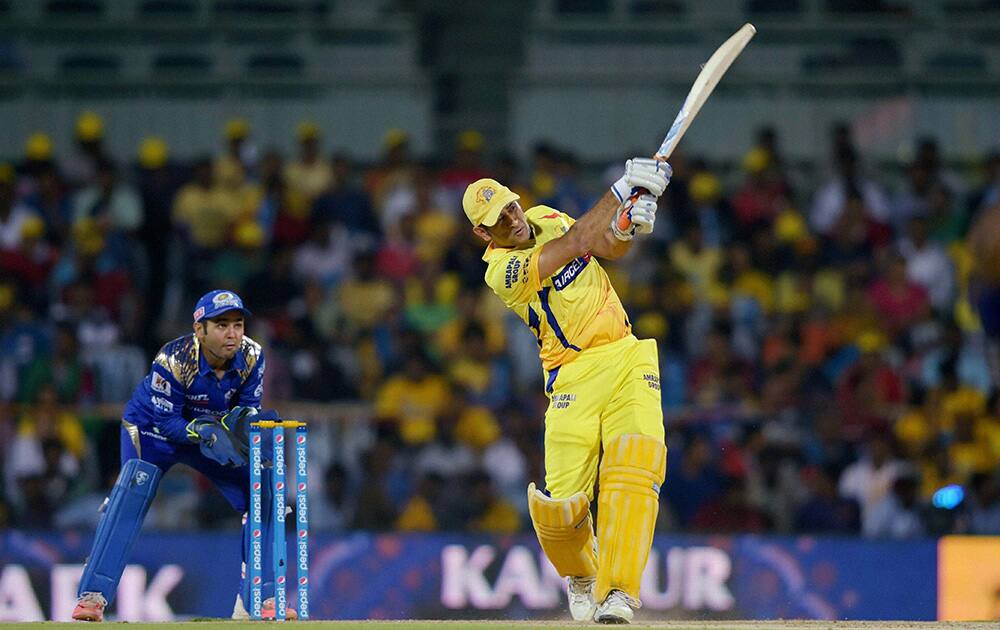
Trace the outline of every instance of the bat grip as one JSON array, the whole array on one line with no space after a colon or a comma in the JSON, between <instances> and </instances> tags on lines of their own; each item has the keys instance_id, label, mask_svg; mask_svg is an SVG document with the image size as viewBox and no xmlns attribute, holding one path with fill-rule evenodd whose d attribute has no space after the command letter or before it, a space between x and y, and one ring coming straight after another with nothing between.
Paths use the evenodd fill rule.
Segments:
<instances>
[{"instance_id":1,"label":"bat grip","mask_svg":"<svg viewBox=\"0 0 1000 630\"><path fill-rule=\"evenodd\" d=\"M623 207L631 207L637 200L641 196L650 192L646 189L641 187L636 189L634 193L623 203ZM617 225L620 230L624 232L630 229L632 224L627 214L623 212L617 218ZM666 161L667 157L659 152L651 156L658 161Z\"/></svg>"},{"instance_id":2,"label":"bat grip","mask_svg":"<svg viewBox=\"0 0 1000 630\"><path fill-rule=\"evenodd\" d=\"M631 228L632 224L627 212L622 212L617 218L617 225L620 230L624 232ZM637 188L633 194L622 204L623 208L632 206L640 196L649 192L646 188Z\"/></svg>"}]
</instances>

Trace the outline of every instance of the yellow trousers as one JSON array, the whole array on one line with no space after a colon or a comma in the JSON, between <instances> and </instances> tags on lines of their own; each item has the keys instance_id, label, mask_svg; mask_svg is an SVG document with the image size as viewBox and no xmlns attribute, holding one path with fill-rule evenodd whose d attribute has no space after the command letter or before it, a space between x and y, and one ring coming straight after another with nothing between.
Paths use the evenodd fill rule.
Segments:
<instances>
[{"instance_id":1,"label":"yellow trousers","mask_svg":"<svg viewBox=\"0 0 1000 630\"><path fill-rule=\"evenodd\" d=\"M661 403L657 346L654 340L639 340L630 335L618 341L582 351L576 359L547 374L546 389L550 402L545 418L545 488L553 499L567 498L578 492L584 492L592 501L601 448L620 435L644 435L664 441L664 430Z\"/></svg>"}]
</instances>

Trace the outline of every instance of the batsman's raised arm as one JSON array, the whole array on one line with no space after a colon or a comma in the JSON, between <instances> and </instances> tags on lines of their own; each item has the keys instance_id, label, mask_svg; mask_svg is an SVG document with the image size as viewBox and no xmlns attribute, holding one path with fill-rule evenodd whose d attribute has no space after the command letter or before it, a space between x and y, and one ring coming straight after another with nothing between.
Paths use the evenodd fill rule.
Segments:
<instances>
[{"instance_id":1,"label":"batsman's raised arm","mask_svg":"<svg viewBox=\"0 0 1000 630\"><path fill-rule=\"evenodd\" d=\"M616 259L628 252L634 233L650 233L653 229L658 196L662 194L669 182L671 170L668 164L647 158L634 158L626 162L624 175L561 237L545 243L538 255L538 268L540 277L548 277L569 262L581 256L592 254L604 259ZM632 227L627 232L617 229L617 217L626 212L632 221ZM652 191L638 197L634 202L628 198L637 187Z\"/></svg>"},{"instance_id":2,"label":"batsman's raised arm","mask_svg":"<svg viewBox=\"0 0 1000 630\"><path fill-rule=\"evenodd\" d=\"M463 200L463 205L476 233L494 249L523 250L537 246L538 250L525 262L532 258L538 278L547 278L575 259L592 254L602 258L615 259L625 254L635 233L650 233L653 229L658 196L662 194L669 182L671 170L667 163L647 158L634 158L626 162L624 175L577 222L562 213L546 214L545 219L558 215L565 225L562 234L543 243L536 241L538 227L519 205L517 195L498 182L486 178L470 185ZM632 226L626 231L619 230L616 224L619 216L628 213ZM633 200L629 197L636 188L648 191Z\"/></svg>"}]
</instances>

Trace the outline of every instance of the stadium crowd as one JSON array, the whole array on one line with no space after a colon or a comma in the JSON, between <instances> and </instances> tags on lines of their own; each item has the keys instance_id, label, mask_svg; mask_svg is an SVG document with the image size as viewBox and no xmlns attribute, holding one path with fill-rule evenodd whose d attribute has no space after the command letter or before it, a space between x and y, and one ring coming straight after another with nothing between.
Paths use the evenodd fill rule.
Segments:
<instances>
[{"instance_id":1,"label":"stadium crowd","mask_svg":"<svg viewBox=\"0 0 1000 630\"><path fill-rule=\"evenodd\" d=\"M440 162L414 158L404 131L388 131L380 160L360 168L347 153L327 154L320 125L305 121L296 129L297 153L257 150L247 121L227 122L219 154L181 163L162 138L143 138L135 157L107 154L103 119L87 111L77 121L74 153L56 160L52 139L40 132L27 138L23 158L0 167L0 526L36 529L94 526L99 506L118 471L118 412L163 342L190 331L190 305L209 288L234 288L254 313L247 332L268 352L267 401L364 402L349 424L362 438L329 432L316 447L312 524L320 530L528 531L524 490L529 480L543 480L542 419L546 405L534 336L484 287L483 243L472 234L460 208L464 187L479 177L493 176L518 191L524 208L543 203L578 217L617 175L620 163L595 173L559 147L539 143L527 165L506 154L484 159L486 139L473 130L458 136L454 155ZM828 533L900 538L956 533L1000 534L1000 410L978 322L968 300L971 263L964 237L975 214L1000 202L1000 156L994 154L958 172L943 163L933 140L923 140L903 169L871 168L841 124L812 172L785 163L775 132L763 128L740 164L721 166L679 152L654 235L640 240L626 261L606 266L640 337L658 338L669 457L659 525L664 531ZM167 476L148 525L165 529L238 526L224 501L192 473Z\"/></svg>"}]
</instances>

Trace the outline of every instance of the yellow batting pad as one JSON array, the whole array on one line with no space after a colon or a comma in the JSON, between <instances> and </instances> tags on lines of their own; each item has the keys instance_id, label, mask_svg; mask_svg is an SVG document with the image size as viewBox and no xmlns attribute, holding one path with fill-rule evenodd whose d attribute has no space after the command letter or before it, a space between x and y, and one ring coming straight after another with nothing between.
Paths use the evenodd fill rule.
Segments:
<instances>
[{"instance_id":1,"label":"yellow batting pad","mask_svg":"<svg viewBox=\"0 0 1000 630\"><path fill-rule=\"evenodd\" d=\"M658 510L659 491L665 475L667 449L662 440L640 434L628 434L616 437L607 445L600 465L597 533L599 546L599 569L594 593L596 602L603 601L611 589L618 589L638 600L641 579L648 557Z\"/></svg>"},{"instance_id":2,"label":"yellow batting pad","mask_svg":"<svg viewBox=\"0 0 1000 630\"><path fill-rule=\"evenodd\" d=\"M593 577L597 572L597 559L594 544L593 524L590 512L590 502L585 493L579 492L566 499L552 499L536 489L535 483L530 483L527 490L529 512L540 544L547 557L562 577Z\"/></svg>"}]
</instances>

